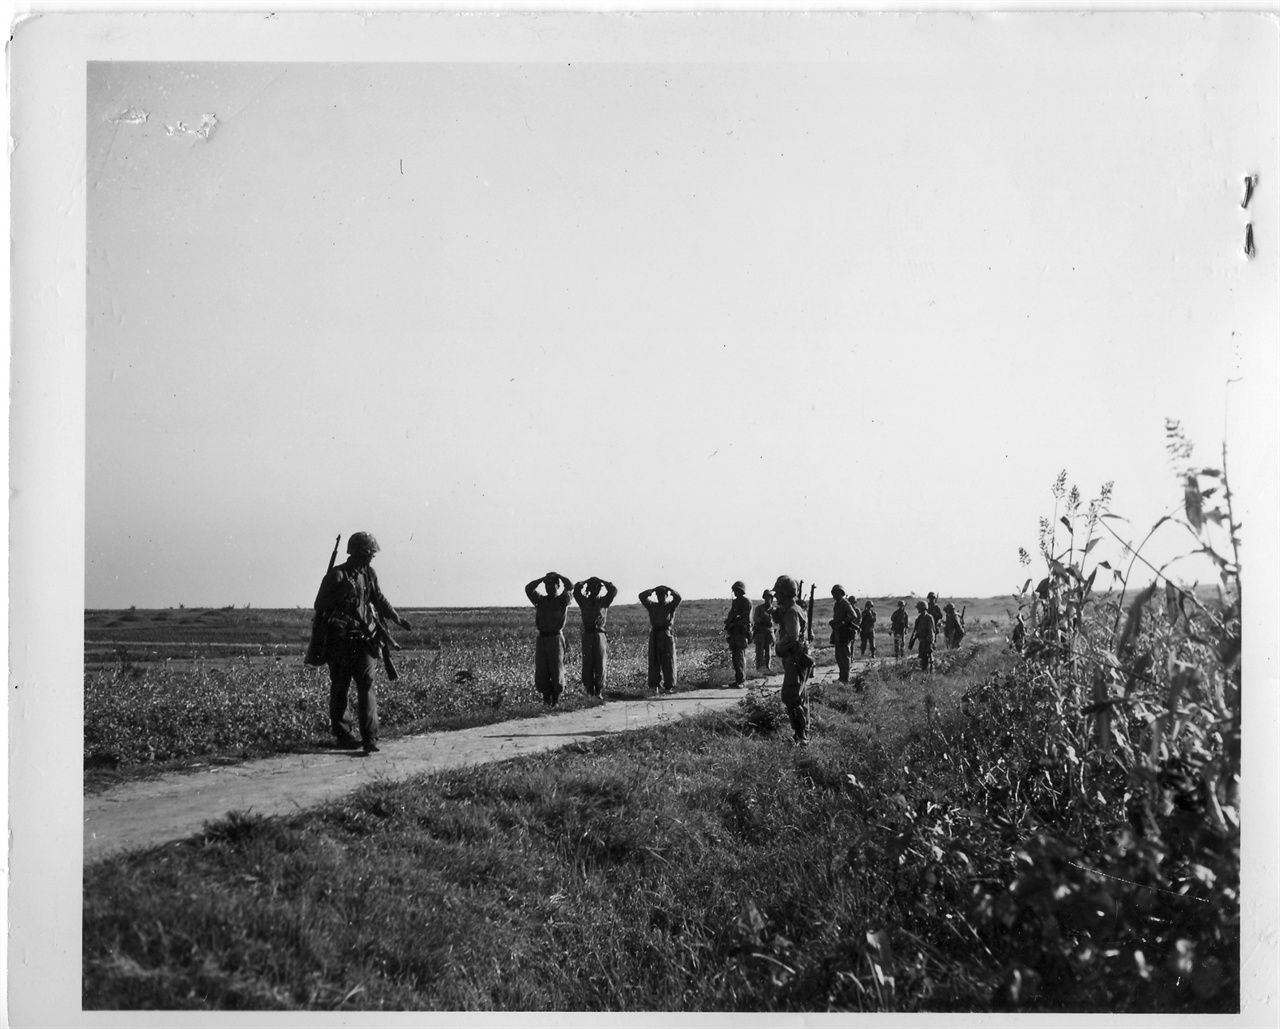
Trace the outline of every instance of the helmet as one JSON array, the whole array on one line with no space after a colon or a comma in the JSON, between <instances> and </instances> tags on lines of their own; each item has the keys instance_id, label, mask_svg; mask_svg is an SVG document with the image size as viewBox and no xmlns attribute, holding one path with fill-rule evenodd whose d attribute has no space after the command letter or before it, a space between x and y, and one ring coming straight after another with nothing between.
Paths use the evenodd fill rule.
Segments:
<instances>
[{"instance_id":1,"label":"helmet","mask_svg":"<svg viewBox=\"0 0 1280 1029\"><path fill-rule=\"evenodd\" d=\"M917 610L922 611L922 612L927 610L927 606L924 601L917 601L916 606Z\"/></svg>"},{"instance_id":2,"label":"helmet","mask_svg":"<svg viewBox=\"0 0 1280 1029\"><path fill-rule=\"evenodd\" d=\"M733 582L731 588L733 590L742 590L744 593L746 588L744 583L740 580Z\"/></svg>"},{"instance_id":3,"label":"helmet","mask_svg":"<svg viewBox=\"0 0 1280 1029\"><path fill-rule=\"evenodd\" d=\"M364 532L356 532L349 536L346 551L348 555L358 555L371 556L377 553L380 549L379 545L376 540L371 534Z\"/></svg>"},{"instance_id":4,"label":"helmet","mask_svg":"<svg viewBox=\"0 0 1280 1029\"><path fill-rule=\"evenodd\" d=\"M831 587L831 593L834 595L838 594L841 595L845 595L846 593L845 589L839 584L836 584Z\"/></svg>"},{"instance_id":5,"label":"helmet","mask_svg":"<svg viewBox=\"0 0 1280 1029\"><path fill-rule=\"evenodd\" d=\"M865 609L871 609L873 606L872 600L868 599L865 603Z\"/></svg>"},{"instance_id":6,"label":"helmet","mask_svg":"<svg viewBox=\"0 0 1280 1029\"><path fill-rule=\"evenodd\" d=\"M799 593L799 585L797 580L785 575L780 575L777 579L773 587L775 594L784 594L794 597Z\"/></svg>"},{"instance_id":7,"label":"helmet","mask_svg":"<svg viewBox=\"0 0 1280 1029\"><path fill-rule=\"evenodd\" d=\"M950 602L945 605L943 609L946 611L954 611L954 605Z\"/></svg>"},{"instance_id":8,"label":"helmet","mask_svg":"<svg viewBox=\"0 0 1280 1029\"><path fill-rule=\"evenodd\" d=\"M932 591L927 594L927 599L932 600L936 600L936 594Z\"/></svg>"},{"instance_id":9,"label":"helmet","mask_svg":"<svg viewBox=\"0 0 1280 1029\"><path fill-rule=\"evenodd\" d=\"M762 599L766 601L773 599L774 595L773 591L769 590L765 590L762 595Z\"/></svg>"},{"instance_id":10,"label":"helmet","mask_svg":"<svg viewBox=\"0 0 1280 1029\"><path fill-rule=\"evenodd\" d=\"M899 600L897 606L900 608L905 608L905 602L901 600Z\"/></svg>"}]
</instances>

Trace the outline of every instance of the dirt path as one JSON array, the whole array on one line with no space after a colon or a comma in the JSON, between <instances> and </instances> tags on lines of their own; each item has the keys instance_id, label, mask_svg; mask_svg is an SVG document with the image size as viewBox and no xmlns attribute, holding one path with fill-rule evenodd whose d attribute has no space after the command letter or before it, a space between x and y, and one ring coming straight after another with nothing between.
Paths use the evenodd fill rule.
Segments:
<instances>
[{"instance_id":1,"label":"dirt path","mask_svg":"<svg viewBox=\"0 0 1280 1029\"><path fill-rule=\"evenodd\" d=\"M741 688L714 688L632 700L615 700L590 708L457 730L388 739L377 754L330 750L282 756L126 784L84 799L83 857L86 864L126 849L152 846L193 835L207 822L234 810L279 816L345 795L370 781L402 778L517 757L734 706L746 695ZM817 683L835 679L835 667L820 667L815 677ZM781 674L764 681L767 690L781 684Z\"/></svg>"}]
</instances>

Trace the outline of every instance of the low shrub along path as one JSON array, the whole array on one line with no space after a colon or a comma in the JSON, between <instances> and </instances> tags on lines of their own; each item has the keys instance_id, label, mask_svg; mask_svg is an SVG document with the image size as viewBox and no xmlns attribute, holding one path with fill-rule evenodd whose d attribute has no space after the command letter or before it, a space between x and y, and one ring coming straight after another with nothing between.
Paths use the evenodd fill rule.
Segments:
<instances>
[{"instance_id":1,"label":"low shrub along path","mask_svg":"<svg viewBox=\"0 0 1280 1029\"><path fill-rule=\"evenodd\" d=\"M733 707L747 694L744 688L720 687L620 700L557 714L380 741L379 753L325 749L127 783L84 798L84 859L86 864L126 849L154 846L195 834L208 821L237 810L266 816L286 814L334 799L375 780L391 780L493 762L568 746L604 736ZM832 682L838 673L833 665L816 669L813 683ZM782 675L752 682L752 689L774 690L781 685ZM868 661L856 661L854 667L865 667Z\"/></svg>"}]
</instances>

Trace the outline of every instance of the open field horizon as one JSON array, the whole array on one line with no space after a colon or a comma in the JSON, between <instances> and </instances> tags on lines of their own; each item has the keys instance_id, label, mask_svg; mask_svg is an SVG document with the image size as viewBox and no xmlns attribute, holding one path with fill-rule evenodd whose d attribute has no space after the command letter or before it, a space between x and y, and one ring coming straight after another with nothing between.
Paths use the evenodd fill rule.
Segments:
<instances>
[{"instance_id":1,"label":"open field horizon","mask_svg":"<svg viewBox=\"0 0 1280 1029\"><path fill-rule=\"evenodd\" d=\"M302 653L309 638L312 608L184 607L171 608L84 609L85 665L202 657L233 659L256 654L282 658ZM405 653L437 650L441 645L493 636L511 639L535 635L533 607L528 606L397 607L414 624L413 630L393 633ZM721 623L729 607L729 598L685 599L675 618L676 636L717 637L722 635ZM970 632L1008 626L1019 607L1017 597L1002 598L942 597L939 604L950 602L965 613ZM635 601L611 605L610 636L641 636L648 633L647 614ZM914 617L914 596L900 595L893 597L858 597L859 608L870 598L877 613L876 636L889 634L889 615L900 598ZM814 637L823 643L834 601L828 596L814 596ZM573 638L581 627L576 607L571 604L565 624L566 637Z\"/></svg>"}]
</instances>

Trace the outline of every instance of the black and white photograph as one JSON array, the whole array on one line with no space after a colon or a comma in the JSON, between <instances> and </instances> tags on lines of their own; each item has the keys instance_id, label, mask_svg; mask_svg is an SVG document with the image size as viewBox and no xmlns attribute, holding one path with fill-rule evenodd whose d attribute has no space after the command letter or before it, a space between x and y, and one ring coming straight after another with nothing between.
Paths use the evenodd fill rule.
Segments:
<instances>
[{"instance_id":1,"label":"black and white photograph","mask_svg":"<svg viewBox=\"0 0 1280 1029\"><path fill-rule=\"evenodd\" d=\"M13 1025L162 1024L180 1010L215 1019L303 1012L325 1024L434 1024L448 1013L883 1015L1273 1024L1277 1016L1276 620L1280 412L1280 24L1274 4L1228 10L424 11L38 12L11 25L10 671L7 1016Z\"/></svg>"}]
</instances>

